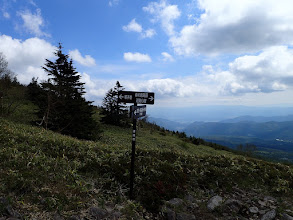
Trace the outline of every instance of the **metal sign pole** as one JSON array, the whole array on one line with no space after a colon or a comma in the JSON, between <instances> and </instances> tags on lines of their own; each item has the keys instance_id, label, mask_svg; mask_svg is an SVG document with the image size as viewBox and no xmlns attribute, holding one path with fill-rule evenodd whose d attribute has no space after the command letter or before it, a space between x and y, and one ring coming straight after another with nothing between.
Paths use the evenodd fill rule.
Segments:
<instances>
[{"instance_id":1,"label":"metal sign pole","mask_svg":"<svg viewBox=\"0 0 293 220\"><path fill-rule=\"evenodd\" d=\"M131 163L130 178L130 189L129 193L130 195L130 199L134 198L133 192L134 180L135 173L134 172L135 154L136 134L136 127L137 119L146 115L146 105L141 106L137 106L137 104L154 104L155 94L156 93L150 92L145 92L125 91L124 90L118 92L118 102L127 103L134 103L134 105L130 107L131 113L133 120L132 145Z\"/></svg>"},{"instance_id":2,"label":"metal sign pole","mask_svg":"<svg viewBox=\"0 0 293 220\"><path fill-rule=\"evenodd\" d=\"M133 199L134 198L133 193L134 177L134 168L135 156L135 152L136 136L136 124L137 120L134 116L133 118L133 124L132 141L132 148L131 163L130 180L130 199ZM134 106L137 106L136 102L135 104L134 102ZM135 109L134 107L133 109Z\"/></svg>"}]
</instances>

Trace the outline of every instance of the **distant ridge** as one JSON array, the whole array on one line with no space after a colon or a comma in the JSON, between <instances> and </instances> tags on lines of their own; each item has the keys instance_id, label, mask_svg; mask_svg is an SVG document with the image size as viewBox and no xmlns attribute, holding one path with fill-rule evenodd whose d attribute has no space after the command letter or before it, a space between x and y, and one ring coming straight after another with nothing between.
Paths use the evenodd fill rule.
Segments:
<instances>
[{"instance_id":1,"label":"distant ridge","mask_svg":"<svg viewBox=\"0 0 293 220\"><path fill-rule=\"evenodd\" d=\"M197 137L218 136L227 136L232 137L232 136L250 137L257 138L265 140L271 140L280 139L292 142L293 140L293 121L277 122L274 121L268 122L259 123L247 121L247 122L224 123L220 122L214 122L202 123L200 124L196 122L191 124L184 130L188 135L192 135Z\"/></svg>"},{"instance_id":2,"label":"distant ridge","mask_svg":"<svg viewBox=\"0 0 293 220\"><path fill-rule=\"evenodd\" d=\"M153 123L157 125L165 128L166 129L173 131L182 131L190 124L186 123L182 123L169 120L160 118L148 117L147 121L151 123Z\"/></svg>"},{"instance_id":3,"label":"distant ridge","mask_svg":"<svg viewBox=\"0 0 293 220\"><path fill-rule=\"evenodd\" d=\"M293 121L293 115L281 116L273 116L269 117L259 116L254 116L247 115L243 116L240 116L235 118L223 120L219 122L224 123L230 123L247 122L255 122L259 123L270 122L274 121L275 122L280 122Z\"/></svg>"}]
</instances>

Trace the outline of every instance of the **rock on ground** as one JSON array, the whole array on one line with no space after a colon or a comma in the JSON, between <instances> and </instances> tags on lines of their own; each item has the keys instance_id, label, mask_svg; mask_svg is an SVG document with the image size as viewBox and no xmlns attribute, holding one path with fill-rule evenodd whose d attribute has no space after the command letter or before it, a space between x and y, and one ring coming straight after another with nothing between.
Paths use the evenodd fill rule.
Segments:
<instances>
[{"instance_id":1,"label":"rock on ground","mask_svg":"<svg viewBox=\"0 0 293 220\"><path fill-rule=\"evenodd\" d=\"M273 220L276 216L276 210L272 210L268 212L262 216L261 220Z\"/></svg>"},{"instance_id":2,"label":"rock on ground","mask_svg":"<svg viewBox=\"0 0 293 220\"><path fill-rule=\"evenodd\" d=\"M216 208L222 204L223 200L223 198L219 196L215 196L211 198L208 202L207 206L208 210L212 211L216 209L214 208Z\"/></svg>"}]
</instances>

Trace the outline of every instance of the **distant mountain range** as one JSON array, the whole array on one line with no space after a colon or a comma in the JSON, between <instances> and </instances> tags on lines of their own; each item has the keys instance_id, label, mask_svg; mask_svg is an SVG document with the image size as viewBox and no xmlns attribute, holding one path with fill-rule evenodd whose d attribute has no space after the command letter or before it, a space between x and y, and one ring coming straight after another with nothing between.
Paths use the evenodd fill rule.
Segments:
<instances>
[{"instance_id":1,"label":"distant mountain range","mask_svg":"<svg viewBox=\"0 0 293 220\"><path fill-rule=\"evenodd\" d=\"M190 124L186 123L181 123L165 119L159 118L148 117L148 122L154 123L160 126L165 128L166 129L173 131L182 131Z\"/></svg>"},{"instance_id":2,"label":"distant mountain range","mask_svg":"<svg viewBox=\"0 0 293 220\"><path fill-rule=\"evenodd\" d=\"M247 115L245 116L240 116L235 118L223 120L218 122L201 122L197 121L189 124L185 123L180 123L160 118L149 118L149 121L170 130L176 130L185 132L187 135L202 138L208 141L224 145L235 149L240 144L255 144L258 148L269 152L269 149L293 153L293 115L281 116L272 116L268 117L260 116L251 116Z\"/></svg>"},{"instance_id":3,"label":"distant mountain range","mask_svg":"<svg viewBox=\"0 0 293 220\"><path fill-rule=\"evenodd\" d=\"M190 123L197 121L212 122L217 122L234 118L242 116L242 117L253 116L262 119L258 116L263 116L269 121L271 120L270 117L277 116L287 116L293 114L293 106L231 106L230 105L224 106L214 105L216 106L192 106L188 107L184 106L172 107L164 107L148 108L147 113L148 111L149 116L156 118L162 118L167 119L171 121Z\"/></svg>"},{"instance_id":4,"label":"distant mountain range","mask_svg":"<svg viewBox=\"0 0 293 220\"><path fill-rule=\"evenodd\" d=\"M293 121L293 115L281 116L273 116L269 117L259 116L251 116L247 115L245 116L235 117L235 118L223 120L219 122L226 123L230 123L247 122L256 122L260 123L265 122L280 122Z\"/></svg>"},{"instance_id":5,"label":"distant mountain range","mask_svg":"<svg viewBox=\"0 0 293 220\"><path fill-rule=\"evenodd\" d=\"M216 122L200 123L196 122L189 125L183 130L186 134L191 135L196 137L219 136L233 136L240 137L257 138L267 140L274 140L278 139L286 141L293 141L293 121L277 122L276 121L266 122L259 123L251 121L247 121L243 122L241 121L239 122L230 123Z\"/></svg>"},{"instance_id":6,"label":"distant mountain range","mask_svg":"<svg viewBox=\"0 0 293 220\"><path fill-rule=\"evenodd\" d=\"M191 133L194 133L193 129L198 129L200 125L202 129L205 129L201 132L205 135L210 135L214 133L214 132L218 133L219 126L221 126L221 130L226 130L221 132L227 132L227 127L235 127L228 130L239 130L241 126L249 125L250 127L254 125L254 129L260 129L261 126L267 127L271 124L277 126L275 129L281 129L279 128L286 125L284 124L277 125L277 122L293 122L293 115L281 116L272 116L268 117L260 116L256 116L244 115L246 116L241 116L229 119L222 120L218 122L206 122L198 121L191 123L183 123L162 118L148 117L148 121L156 124L167 129L177 131L183 131ZM256 124L260 123L269 123L265 125L259 125L258 128ZM222 125L225 124L237 124L240 123L239 125ZM210 131L205 131L208 127ZM293 137L293 130L292 135Z\"/></svg>"}]
</instances>

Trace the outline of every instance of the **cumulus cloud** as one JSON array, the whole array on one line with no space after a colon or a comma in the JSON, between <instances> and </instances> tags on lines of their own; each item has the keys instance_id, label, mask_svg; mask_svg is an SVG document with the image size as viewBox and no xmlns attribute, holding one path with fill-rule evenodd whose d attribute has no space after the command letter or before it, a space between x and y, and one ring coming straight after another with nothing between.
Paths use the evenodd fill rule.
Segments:
<instances>
[{"instance_id":1,"label":"cumulus cloud","mask_svg":"<svg viewBox=\"0 0 293 220\"><path fill-rule=\"evenodd\" d=\"M121 80L121 84L128 90L139 91L148 91L156 93L156 98L163 100L177 100L178 97L185 102L194 103L199 100L206 102L213 100L219 103L228 102L231 104L243 100L248 103L255 103L256 98L260 102L273 103L274 100L269 101L269 97L279 97L274 95L275 93L282 94L291 94L293 90L293 49L283 46L269 48L256 55L242 56L235 59L230 63L227 69L223 70L211 65L202 66L202 71L189 76L172 78L165 77L146 80L142 77L135 80ZM89 75L83 73L83 78L86 83L86 88L92 100L99 100L101 101L108 89L114 87L115 81L111 80L99 80L91 79ZM270 96L266 95L270 93Z\"/></svg>"},{"instance_id":2,"label":"cumulus cloud","mask_svg":"<svg viewBox=\"0 0 293 220\"><path fill-rule=\"evenodd\" d=\"M266 49L256 55L247 55L239 57L230 62L227 69L223 70L211 65L202 66L202 71L189 76L173 78L158 78L146 80L142 77L134 81L130 80L125 80L121 81L121 85L127 85L127 90L156 92L156 97L166 99L172 99L178 97L182 99L191 101L199 98L203 101L206 96L206 98L224 102L228 100L242 100L242 97L250 97L249 100L256 96L261 102L262 97L268 97L264 94L279 92L290 94L293 88L293 50L285 46L279 46ZM90 93L93 97L97 97L101 100L102 97L109 88L112 88L115 82L110 80L102 82L108 86L100 84L99 80L94 83L88 78L89 87L87 91L91 91Z\"/></svg>"},{"instance_id":3,"label":"cumulus cloud","mask_svg":"<svg viewBox=\"0 0 293 220\"><path fill-rule=\"evenodd\" d=\"M150 29L144 30L140 24L136 22L136 18L132 19L128 25L122 27L123 30L127 32L135 32L140 33L141 38L152 38L156 33L154 29Z\"/></svg>"},{"instance_id":4,"label":"cumulus cloud","mask_svg":"<svg viewBox=\"0 0 293 220\"><path fill-rule=\"evenodd\" d=\"M174 57L173 59L172 55L170 55L170 54L166 52L163 52L161 53L163 57L164 62L165 61L172 61L170 62L174 61Z\"/></svg>"},{"instance_id":5,"label":"cumulus cloud","mask_svg":"<svg viewBox=\"0 0 293 220\"><path fill-rule=\"evenodd\" d=\"M137 53L126 52L128 53L124 53L124 60L130 62L139 62L137 63L146 62L150 62L152 61L149 55L147 54L143 54L136 52Z\"/></svg>"},{"instance_id":6,"label":"cumulus cloud","mask_svg":"<svg viewBox=\"0 0 293 220\"><path fill-rule=\"evenodd\" d=\"M46 79L47 75L41 67L45 64L45 59L49 59L54 56L53 52L57 49L46 41L38 38L30 38L24 41L17 39L13 39L12 37L5 35L0 35L0 50L5 56L8 62L10 69L17 74L17 77L20 82L26 84L30 82L33 77L37 77L41 80Z\"/></svg>"},{"instance_id":7,"label":"cumulus cloud","mask_svg":"<svg viewBox=\"0 0 293 220\"><path fill-rule=\"evenodd\" d=\"M84 72L84 73L81 74L81 81L86 84L85 85L86 94L85 95L86 99L91 101L95 101L95 104L100 105L102 104L103 99L108 91L109 89L114 87L116 82L115 80L107 80L103 79L103 80L91 77L91 75Z\"/></svg>"},{"instance_id":8,"label":"cumulus cloud","mask_svg":"<svg viewBox=\"0 0 293 220\"><path fill-rule=\"evenodd\" d=\"M208 94L209 92L204 86L199 84L196 80L191 80L188 78L182 79L178 79L165 78L161 79L141 80L131 81L133 80L120 80L121 85L126 86L126 90L137 91L144 91L155 92L157 98L171 98L178 97L182 98L187 97L189 98L195 95L199 95ZM106 93L109 89L114 87L116 81L112 80L106 80L94 79L89 75L83 72L81 80L87 84L85 84L86 90L86 96L91 100L95 100L99 103L96 104L101 104L102 100ZM187 85L186 81L190 81Z\"/></svg>"},{"instance_id":9,"label":"cumulus cloud","mask_svg":"<svg viewBox=\"0 0 293 220\"><path fill-rule=\"evenodd\" d=\"M175 34L174 27L174 21L178 18L180 17L181 13L177 5L172 5L168 4L166 0L162 0L159 2L150 2L147 6L142 8L144 11L149 13L154 16L153 17L152 21L155 22L160 22L163 29L169 36L171 36Z\"/></svg>"},{"instance_id":10,"label":"cumulus cloud","mask_svg":"<svg viewBox=\"0 0 293 220\"><path fill-rule=\"evenodd\" d=\"M49 37L48 36L50 35L46 33L41 30L41 29L44 25L44 21L41 14L41 10L39 9L37 9L35 14L27 10L27 11L18 12L18 15L22 18L23 22L23 28L29 33L34 35L38 37L45 36Z\"/></svg>"},{"instance_id":11,"label":"cumulus cloud","mask_svg":"<svg viewBox=\"0 0 293 220\"><path fill-rule=\"evenodd\" d=\"M141 33L142 31L142 26L136 22L136 21L135 17L134 19L132 19L128 25L122 27L124 31L129 32L136 32Z\"/></svg>"},{"instance_id":12,"label":"cumulus cloud","mask_svg":"<svg viewBox=\"0 0 293 220\"><path fill-rule=\"evenodd\" d=\"M195 25L185 25L177 36L173 35L170 39L170 43L178 54L187 55L195 55L199 54L212 55L216 55L222 53L227 53L242 54L248 52L256 52L268 47L279 45L293 45L293 18L292 14L293 8L293 3L289 0L282 0L278 1L272 0L262 0L256 1L244 0L239 3L238 1L230 0L216 1L218 0L198 0L198 6L203 12Z\"/></svg>"},{"instance_id":13,"label":"cumulus cloud","mask_svg":"<svg viewBox=\"0 0 293 220\"><path fill-rule=\"evenodd\" d=\"M227 70L218 69L210 65L203 66L202 72L187 77L170 79L172 78L157 79L149 80L141 84L137 83L137 86L148 91L155 91L163 96L184 97L204 96L215 97L242 95L253 93L271 93L275 92L286 91L293 88L293 49L283 46L277 46L266 49L257 55L249 55L238 57L230 63Z\"/></svg>"},{"instance_id":14,"label":"cumulus cloud","mask_svg":"<svg viewBox=\"0 0 293 220\"><path fill-rule=\"evenodd\" d=\"M275 46L267 49L257 55L248 55L239 57L229 64L229 69L225 71L214 70L214 68L210 66L206 66L203 71L207 80L211 82L215 82L215 85L218 91L223 94L233 94L256 93L269 93L277 91L282 91L293 87L293 49L283 46Z\"/></svg>"},{"instance_id":15,"label":"cumulus cloud","mask_svg":"<svg viewBox=\"0 0 293 220\"><path fill-rule=\"evenodd\" d=\"M141 37L144 38L152 38L155 34L156 36L156 31L153 29L146 29L148 30L144 30L141 34Z\"/></svg>"},{"instance_id":16,"label":"cumulus cloud","mask_svg":"<svg viewBox=\"0 0 293 220\"><path fill-rule=\"evenodd\" d=\"M75 49L76 50L69 51L69 54L72 59L76 61L80 64L84 66L90 67L91 66L95 66L96 64L95 59L93 58L89 55L85 55L85 57L82 56L79 50Z\"/></svg>"}]
</instances>

